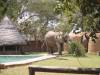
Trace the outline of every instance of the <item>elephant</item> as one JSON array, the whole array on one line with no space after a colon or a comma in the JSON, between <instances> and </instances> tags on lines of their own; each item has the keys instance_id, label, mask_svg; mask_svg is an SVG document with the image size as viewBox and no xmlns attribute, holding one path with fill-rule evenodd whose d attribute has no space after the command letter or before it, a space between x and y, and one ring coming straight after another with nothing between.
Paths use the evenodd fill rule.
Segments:
<instances>
[{"instance_id":1,"label":"elephant","mask_svg":"<svg viewBox=\"0 0 100 75\"><path fill-rule=\"evenodd\" d=\"M45 36L45 41L47 49L49 54L53 54L54 52L58 51L59 55L62 55L63 47L65 41L66 43L68 39L68 35L67 32L64 36L63 32L58 32L52 31L48 31Z\"/></svg>"},{"instance_id":2,"label":"elephant","mask_svg":"<svg viewBox=\"0 0 100 75\"><path fill-rule=\"evenodd\" d=\"M84 47L86 50L87 52L88 48L89 36L90 35L86 33L84 34L83 34L81 38L81 42Z\"/></svg>"}]
</instances>

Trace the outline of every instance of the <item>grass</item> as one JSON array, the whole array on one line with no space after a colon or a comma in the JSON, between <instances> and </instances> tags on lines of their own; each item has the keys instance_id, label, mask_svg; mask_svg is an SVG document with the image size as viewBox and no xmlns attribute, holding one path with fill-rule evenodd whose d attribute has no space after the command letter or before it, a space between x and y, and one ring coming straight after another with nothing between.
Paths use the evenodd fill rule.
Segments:
<instances>
[{"instance_id":1,"label":"grass","mask_svg":"<svg viewBox=\"0 0 100 75\"><path fill-rule=\"evenodd\" d=\"M91 68L95 67L94 68L100 67L100 56L93 55L89 55L85 57L75 57L69 56L65 54L66 55L55 57L57 58L53 58L41 61L37 62L32 62L34 63L30 64L31 65L46 66L51 66L66 67L93 67ZM29 75L28 72L28 67L30 65L26 65L24 66L9 67L8 69L3 69L0 71L0 75ZM63 74L51 73L36 73L36 75L65 75L67 74ZM74 75L76 74L72 74L70 75ZM69 75L68 73L67 75Z\"/></svg>"}]
</instances>

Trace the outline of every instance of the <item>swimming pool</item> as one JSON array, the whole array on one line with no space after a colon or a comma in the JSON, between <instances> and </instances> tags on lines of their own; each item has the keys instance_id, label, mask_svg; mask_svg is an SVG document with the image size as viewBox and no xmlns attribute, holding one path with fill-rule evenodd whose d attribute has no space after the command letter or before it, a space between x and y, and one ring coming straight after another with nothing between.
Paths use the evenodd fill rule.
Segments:
<instances>
[{"instance_id":1,"label":"swimming pool","mask_svg":"<svg viewBox=\"0 0 100 75\"><path fill-rule=\"evenodd\" d=\"M39 54L37 55L0 55L0 68L5 68L9 66L13 66L18 65L28 64L33 62L38 61L49 58L56 57L52 55L49 55L45 54L47 55L41 54L42 55Z\"/></svg>"},{"instance_id":2,"label":"swimming pool","mask_svg":"<svg viewBox=\"0 0 100 75\"><path fill-rule=\"evenodd\" d=\"M25 60L33 58L41 57L41 55L0 55L0 63L3 63L12 62Z\"/></svg>"}]
</instances>

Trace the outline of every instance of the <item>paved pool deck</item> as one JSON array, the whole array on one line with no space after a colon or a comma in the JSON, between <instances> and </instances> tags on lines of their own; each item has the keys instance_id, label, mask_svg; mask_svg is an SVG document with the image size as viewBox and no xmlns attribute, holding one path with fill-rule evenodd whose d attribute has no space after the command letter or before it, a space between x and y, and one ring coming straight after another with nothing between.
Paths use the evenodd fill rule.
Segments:
<instances>
[{"instance_id":1,"label":"paved pool deck","mask_svg":"<svg viewBox=\"0 0 100 75\"><path fill-rule=\"evenodd\" d=\"M11 62L0 63L0 69L8 68L9 67L14 66L23 65L30 64L34 62L43 60L51 58L56 57L55 55L42 54L42 56L40 57L35 58L31 58L23 60ZM15 55L9 55L12 56L17 56ZM7 56L6 54L5 56ZM20 54L19 56L21 56Z\"/></svg>"}]
</instances>

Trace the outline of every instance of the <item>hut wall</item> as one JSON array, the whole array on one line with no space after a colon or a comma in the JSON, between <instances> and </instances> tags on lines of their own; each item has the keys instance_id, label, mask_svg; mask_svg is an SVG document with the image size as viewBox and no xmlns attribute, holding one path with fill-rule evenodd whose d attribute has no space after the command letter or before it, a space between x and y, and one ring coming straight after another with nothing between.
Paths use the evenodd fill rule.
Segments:
<instances>
[{"instance_id":1,"label":"hut wall","mask_svg":"<svg viewBox=\"0 0 100 75\"><path fill-rule=\"evenodd\" d=\"M46 50L46 46L44 45L44 47L40 47L43 45L43 42L41 41L30 41L26 44L28 45L25 45L19 46L23 52L45 52ZM13 54L21 54L20 50L17 50L16 52L16 45L14 50L8 50L8 49L4 51L2 50L0 50L0 54L10 54L8 55ZM13 44L12 47L14 47Z\"/></svg>"},{"instance_id":2,"label":"hut wall","mask_svg":"<svg viewBox=\"0 0 100 75\"><path fill-rule=\"evenodd\" d=\"M88 49L88 53L95 54L98 52L100 52L100 33L96 33L97 37L95 44L90 37L90 40L89 38Z\"/></svg>"},{"instance_id":3,"label":"hut wall","mask_svg":"<svg viewBox=\"0 0 100 75\"><path fill-rule=\"evenodd\" d=\"M45 44L42 48L41 46L42 46L44 42L42 41L29 41L27 44L27 45L22 46L22 50L26 52L31 52L29 51L38 52L42 52L46 51L46 47Z\"/></svg>"},{"instance_id":4,"label":"hut wall","mask_svg":"<svg viewBox=\"0 0 100 75\"><path fill-rule=\"evenodd\" d=\"M21 54L20 51L17 51L17 53L14 49L14 51L6 51L4 52L0 51L0 55L16 55Z\"/></svg>"},{"instance_id":5,"label":"hut wall","mask_svg":"<svg viewBox=\"0 0 100 75\"><path fill-rule=\"evenodd\" d=\"M12 45L9 45L5 46L0 46L0 53L1 55L5 55L8 54L6 55L15 54L20 54L20 50L18 50L18 47L20 46ZM17 48L17 49L16 50L16 48Z\"/></svg>"}]
</instances>

